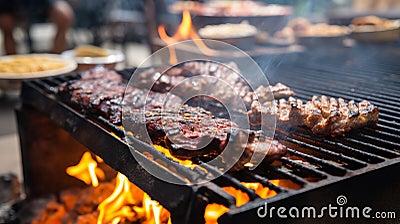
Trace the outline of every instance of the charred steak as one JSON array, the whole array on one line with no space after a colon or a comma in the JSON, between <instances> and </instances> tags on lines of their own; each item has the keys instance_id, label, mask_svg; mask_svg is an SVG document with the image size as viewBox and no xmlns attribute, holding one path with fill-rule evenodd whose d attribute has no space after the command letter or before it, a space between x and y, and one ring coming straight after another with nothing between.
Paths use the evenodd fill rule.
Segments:
<instances>
[{"instance_id":1,"label":"charred steak","mask_svg":"<svg viewBox=\"0 0 400 224\"><path fill-rule=\"evenodd\" d=\"M122 110L124 110L124 124L130 124L135 135L144 140L149 135L152 144L159 144L168 148L173 156L183 159L196 159L209 160L218 156L225 148L229 140L241 145L236 145L245 149L231 170L238 170L242 169L255 153L265 153L265 160L269 161L281 156L286 153L286 147L275 140L266 137L254 131L242 130L234 123L227 119L215 117L213 113L201 107L193 107L186 105L181 106L182 102L181 98L172 94L144 90L139 88L127 86L119 74L104 68L95 68L81 74L81 78L62 84L59 88L59 93L71 102L79 106L86 112L102 116L111 122L117 124L122 124ZM245 143L238 141L244 138L244 132L249 136ZM186 70L184 75L188 76Z\"/></svg>"},{"instance_id":2,"label":"charred steak","mask_svg":"<svg viewBox=\"0 0 400 224\"><path fill-rule=\"evenodd\" d=\"M270 161L282 156L286 153L286 147L275 140L264 136L257 131L243 130L239 128L236 124L226 119L214 117L211 113L202 108L192 107L185 105L177 111L168 111L157 109L146 112L145 117L141 112L137 113L133 112L130 116L126 117L131 126L133 131L143 140L147 141L151 140L150 144L159 144L169 149L172 155L180 159L201 160L209 160L214 158L221 154L226 147L229 141L233 141L233 148L238 148L243 147L244 151L231 169L235 171L243 169L245 164L249 162L254 153L265 153L265 160ZM248 137L243 146L243 141L240 143L239 139L243 140L245 132ZM146 139L147 134L151 139Z\"/></svg>"},{"instance_id":3,"label":"charred steak","mask_svg":"<svg viewBox=\"0 0 400 224\"><path fill-rule=\"evenodd\" d=\"M215 91L215 97L222 101L234 104L238 99L242 99L247 109L249 109L253 101L257 99L263 102L269 100L284 98L295 95L289 87L279 83L274 86L259 86L254 92L250 87L248 82L240 75L240 71L235 63L231 62L226 65L214 62L206 61L193 61L183 63L178 66L170 68L164 66L157 68L151 68L139 73L134 79L136 80L132 82L135 87L141 88L145 87L157 92L168 92L174 89L174 94L184 98L188 93L193 94L199 93L213 84L216 80L204 78L203 80L193 79L197 76L207 76L214 77L233 88L222 88L221 91ZM190 100L193 106L199 105L197 100L204 101L204 96ZM213 111L217 110L211 106L210 108L208 104L201 105L208 110ZM211 96L209 101L212 101Z\"/></svg>"},{"instance_id":4,"label":"charred steak","mask_svg":"<svg viewBox=\"0 0 400 224\"><path fill-rule=\"evenodd\" d=\"M122 121L121 117L122 111L122 106L126 106L132 109L148 109L165 107L167 108L175 105L179 105L183 102L180 98L171 94L168 95L151 91L146 91L138 88L128 87L119 74L115 72L102 67L98 67L81 73L80 79L72 80L63 84L59 88L59 92L64 98L78 106L85 111L94 114L102 116L112 123L120 125ZM124 93L127 88L126 94L124 99Z\"/></svg>"}]
</instances>

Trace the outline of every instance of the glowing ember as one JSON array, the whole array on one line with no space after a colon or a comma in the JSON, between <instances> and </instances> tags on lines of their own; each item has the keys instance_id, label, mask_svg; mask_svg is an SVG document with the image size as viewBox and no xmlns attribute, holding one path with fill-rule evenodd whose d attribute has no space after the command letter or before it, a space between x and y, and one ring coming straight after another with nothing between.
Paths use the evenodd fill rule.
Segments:
<instances>
[{"instance_id":1,"label":"glowing ember","mask_svg":"<svg viewBox=\"0 0 400 224\"><path fill-rule=\"evenodd\" d=\"M200 50L204 54L210 56L215 55L215 51L207 47L196 32L193 27L190 13L188 10L184 10L182 14L182 21L177 30L175 34L171 37L167 35L164 24L158 27L158 32L160 37L168 46L170 54L170 64L174 65L178 63L175 48L171 45L180 41L185 40L192 39L196 45Z\"/></svg>"},{"instance_id":2,"label":"glowing ember","mask_svg":"<svg viewBox=\"0 0 400 224\"><path fill-rule=\"evenodd\" d=\"M97 163L92 157L90 153L91 152L85 152L77 165L68 167L66 170L67 174L85 182L87 185L91 185L95 187L97 187L99 184L98 178L102 180L102 179L106 178L105 177L104 171L97 167Z\"/></svg>"}]
</instances>

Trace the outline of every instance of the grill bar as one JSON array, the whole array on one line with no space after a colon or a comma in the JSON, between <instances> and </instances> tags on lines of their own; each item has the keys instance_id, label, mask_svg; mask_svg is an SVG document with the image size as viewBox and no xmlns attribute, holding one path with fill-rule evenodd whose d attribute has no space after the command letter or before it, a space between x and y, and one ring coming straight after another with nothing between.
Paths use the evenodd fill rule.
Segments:
<instances>
[{"instance_id":1,"label":"grill bar","mask_svg":"<svg viewBox=\"0 0 400 224\"><path fill-rule=\"evenodd\" d=\"M246 187L240 183L240 181L233 177L229 175L223 175L222 171L221 171L217 168L209 165L209 164L201 162L200 161L200 166L208 170L209 172L213 172L215 175L220 176L215 181L219 182L221 186L222 185L228 183L228 186L232 186L239 190L240 190L248 195L251 200L258 198L258 195L252 190Z\"/></svg>"},{"instance_id":2,"label":"grill bar","mask_svg":"<svg viewBox=\"0 0 400 224\"><path fill-rule=\"evenodd\" d=\"M361 168L367 166L367 163L363 161L343 154L344 153L339 153L326 149L322 147L311 144L305 142L306 139L301 136L295 136L299 139L289 137L285 137L285 140L303 148L308 149L309 149L316 152L321 153L321 156L329 158L334 158L332 159L337 160L346 164L347 168L352 169L356 169ZM298 149L297 146L296 149Z\"/></svg>"},{"instance_id":3,"label":"grill bar","mask_svg":"<svg viewBox=\"0 0 400 224\"><path fill-rule=\"evenodd\" d=\"M300 133L297 135L308 139L308 141L312 141L315 143L313 144L318 144L333 151L338 151L338 152L347 154L366 162L373 163L377 163L381 162L385 160L386 159L382 157L371 153L366 152L362 150L351 147L336 141L334 141L327 139L319 138L309 135L307 135Z\"/></svg>"},{"instance_id":4,"label":"grill bar","mask_svg":"<svg viewBox=\"0 0 400 224\"><path fill-rule=\"evenodd\" d=\"M289 167L296 172L301 173L302 173L305 171L310 173L316 176L312 176L312 177L316 177L322 179L323 179L327 178L327 174L315 168L311 167L299 162L297 162L286 157L281 157L280 160L285 166Z\"/></svg>"},{"instance_id":5,"label":"grill bar","mask_svg":"<svg viewBox=\"0 0 400 224\"><path fill-rule=\"evenodd\" d=\"M383 123L389 123L387 122L391 123L389 121L385 121L383 122L378 123L379 130L378 128L377 132L379 133L383 129L382 133L387 133L385 132L390 133L395 135L397 135L393 133L400 133L400 129L398 129L382 124ZM375 129L365 128L368 130L375 131Z\"/></svg>"},{"instance_id":6,"label":"grill bar","mask_svg":"<svg viewBox=\"0 0 400 224\"><path fill-rule=\"evenodd\" d=\"M392 158L399 157L400 155L400 153L397 152L392 150L388 150L387 148L380 147L367 142L361 141L355 139L347 138L343 138L343 139L336 140L339 141L343 144L350 146L351 146L357 145L358 148L363 148L361 149L367 150L372 153L375 153L379 155L383 156L387 158Z\"/></svg>"},{"instance_id":7,"label":"grill bar","mask_svg":"<svg viewBox=\"0 0 400 224\"><path fill-rule=\"evenodd\" d=\"M392 85L392 80L388 81L381 79L376 78L383 75L387 75L387 73L373 74L377 76L373 77L364 74L370 74L372 71L365 71L361 72L354 69L350 71L346 70L342 70L339 65L336 67L325 64L321 65L313 64L314 67L311 68L296 64L296 72L300 72L302 71L307 75L313 75L313 72L317 73L330 74L334 73L335 75L329 78L331 80L340 82L343 85L349 85L345 83L352 83L355 87L359 83L371 85L378 87L373 91L378 91L379 88L386 88L394 93L400 92ZM343 78L349 81L350 82L344 82ZM382 92L382 94L386 94L386 91ZM369 89L364 89L367 91Z\"/></svg>"},{"instance_id":8,"label":"grill bar","mask_svg":"<svg viewBox=\"0 0 400 224\"><path fill-rule=\"evenodd\" d=\"M136 150L141 152L144 153L144 152L151 153L154 158L155 161L159 160L161 161L165 161L165 159L169 160L171 162L167 165L170 165L176 170L178 174L183 175L183 178L186 178L190 180L189 184L190 182L194 182L195 180L199 178L199 176L194 172L188 168L180 165L176 162L171 159L170 159L150 145L146 144L134 137L129 135L126 136L130 139L130 147L133 147L135 151Z\"/></svg>"},{"instance_id":9,"label":"grill bar","mask_svg":"<svg viewBox=\"0 0 400 224\"><path fill-rule=\"evenodd\" d=\"M104 118L100 116L94 116L92 117L103 125L110 129L114 134L121 138L124 138L125 136L125 131L121 129L121 128L116 125L113 124L109 122Z\"/></svg>"},{"instance_id":10,"label":"grill bar","mask_svg":"<svg viewBox=\"0 0 400 224\"><path fill-rule=\"evenodd\" d=\"M344 77L342 76L334 76L328 80L330 81L328 84L326 77L323 75L328 74L332 74L332 70L322 72L325 74L320 74L319 75L320 71L315 72L310 72L310 69L302 69L301 67L295 66L295 69L288 71L284 70L284 72L288 73L294 70L298 76L290 77L290 79L293 83L293 80L301 81L305 85L312 83L317 83L320 85L324 85L331 86L332 81L340 83L341 84L333 89L328 89L334 92L340 92L340 90L346 90L341 93L350 94L355 94L356 97L362 93L363 97L374 98L379 101L382 96L394 101L385 101L385 103L392 103L397 104L399 103L395 95L388 95L386 91L384 92L378 90L381 88L385 88L385 87L390 89L390 85L386 85L376 86L379 88L367 88L369 89L363 88L363 85L358 85L359 81L359 78L357 82L352 82L352 77L349 75ZM367 86L376 85L376 82L370 83L363 83L364 85L367 84L369 85ZM396 94L400 94L397 88L391 93ZM303 82L305 77L308 77L307 82ZM349 82L343 82L345 78ZM366 78L367 81L371 79ZM289 77L281 77L284 78L289 78ZM379 97L377 98L373 96ZM377 83L380 84L380 82Z\"/></svg>"},{"instance_id":11,"label":"grill bar","mask_svg":"<svg viewBox=\"0 0 400 224\"><path fill-rule=\"evenodd\" d=\"M199 190L199 193L202 193L207 195L213 201L209 201L212 202L217 203L223 205L227 207L232 207L236 205L236 201L235 197L234 197L219 187L218 187L214 185L210 187L204 187Z\"/></svg>"},{"instance_id":12,"label":"grill bar","mask_svg":"<svg viewBox=\"0 0 400 224\"><path fill-rule=\"evenodd\" d=\"M332 175L343 176L347 171L346 169L342 167L331 163L327 161L308 154L300 152L301 151L294 150L290 148L287 148L287 151L289 155L296 156L304 159L315 164L319 165L323 171L327 172Z\"/></svg>"},{"instance_id":13,"label":"grill bar","mask_svg":"<svg viewBox=\"0 0 400 224\"><path fill-rule=\"evenodd\" d=\"M310 98L308 98L306 94L314 93L316 95L320 94L324 94L329 96L340 97L349 99L353 99L359 101L365 99L369 100L379 107L379 108L385 112L392 114L399 114L399 112L395 109L399 107L390 105L390 103L380 103L376 100L374 100L369 97L362 98L347 94L346 93L336 94L336 91L325 91L324 88L313 87L314 90L310 90L306 87L312 87L310 84L310 86L304 85L304 88L300 87L298 87L294 88L295 92L298 93L304 93L302 94L295 94L305 99L306 101L306 99L310 100ZM399 119L397 117L393 116L395 119Z\"/></svg>"},{"instance_id":14,"label":"grill bar","mask_svg":"<svg viewBox=\"0 0 400 224\"><path fill-rule=\"evenodd\" d=\"M372 136L367 135L369 136L364 135L364 133L361 133L360 136L364 136L370 138L374 137L373 136L378 136L377 139L373 139L375 140L379 139L382 142L390 142L387 140L381 138L386 138L391 139L390 144L393 144L398 147L399 145L400 144L393 141L396 141L398 139L398 135L391 133L389 133L391 132L397 132L400 130L396 130L392 128L382 125L380 125L378 124L378 130L376 130L368 127L363 131L369 131L369 132ZM380 130L379 129L389 129L385 131ZM386 131L391 131L388 132Z\"/></svg>"},{"instance_id":15,"label":"grill bar","mask_svg":"<svg viewBox=\"0 0 400 224\"><path fill-rule=\"evenodd\" d=\"M255 174L251 172L245 172L246 176L250 178L254 181L261 183L264 187L268 187L269 189L273 190L278 193L284 192L288 191L287 190L279 186L277 186L271 183L268 179L257 174Z\"/></svg>"},{"instance_id":16,"label":"grill bar","mask_svg":"<svg viewBox=\"0 0 400 224\"><path fill-rule=\"evenodd\" d=\"M303 178L292 173L287 169L283 169L278 167L272 166L267 166L264 171L270 171L275 173L287 179L289 179L298 184L302 186L307 185L308 183L308 181Z\"/></svg>"}]
</instances>

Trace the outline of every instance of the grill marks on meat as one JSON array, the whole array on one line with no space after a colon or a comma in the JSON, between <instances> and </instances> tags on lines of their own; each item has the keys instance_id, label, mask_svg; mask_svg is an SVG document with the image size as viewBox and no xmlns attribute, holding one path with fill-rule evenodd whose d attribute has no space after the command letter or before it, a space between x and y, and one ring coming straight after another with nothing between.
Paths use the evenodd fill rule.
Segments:
<instances>
[{"instance_id":1,"label":"grill marks on meat","mask_svg":"<svg viewBox=\"0 0 400 224\"><path fill-rule=\"evenodd\" d=\"M318 97L314 96L311 101L309 101L304 105L296 103L292 105L293 114L292 112L291 117L297 117L299 121L304 121L299 125L304 125L311 129L314 134L318 136L324 136L331 135L332 137L339 136L344 136L346 132L366 126L373 126L377 125L379 112L378 108L373 105L369 102L364 100L357 104L352 100L347 103L342 99L329 98L325 96Z\"/></svg>"},{"instance_id":2,"label":"grill marks on meat","mask_svg":"<svg viewBox=\"0 0 400 224\"><path fill-rule=\"evenodd\" d=\"M242 100L248 110L251 106L252 102L258 98L262 102L275 99L286 98L294 95L294 92L288 87L280 83L269 87L260 86L254 91L250 88L249 84L240 74L236 64L232 62L225 65L218 63L206 61L194 61L192 62L186 62L177 67L170 68L162 67L155 69L149 69L138 74L133 83L137 87L141 88L145 87L150 88L154 91L159 92L168 92L174 89L173 93L183 98L193 94L202 94L202 90L209 88L211 86L221 85L223 83L214 83L222 80L226 84L231 88L221 88L221 92L214 89L214 98L232 105L242 102L236 102ZM196 97L192 98L191 102L193 106L197 105L199 100L205 100L204 96L200 97ZM208 110L218 112L215 107L204 104L204 107ZM217 79L208 79L203 77L200 79L195 79L196 76L210 76ZM211 102L211 97L209 97Z\"/></svg>"},{"instance_id":3,"label":"grill marks on meat","mask_svg":"<svg viewBox=\"0 0 400 224\"><path fill-rule=\"evenodd\" d=\"M238 140L243 138L243 133L247 133L250 137L245 145L237 145L237 147L244 147L245 150L231 170L239 170L244 168L244 164L250 161L253 155L265 153L267 162L286 153L286 147L275 140L266 137L249 130L242 130L234 123L227 119L217 118L209 111L200 107L193 107L185 105L177 109L182 103L181 98L172 94L167 94L162 92L148 91L135 87L127 86L120 75L113 71L103 68L96 68L81 74L81 78L62 84L59 88L59 93L71 102L81 107L84 111L104 117L114 124L121 124L123 119L129 124L133 126L134 133L144 140L148 134L153 144L161 144L170 150L171 154L178 158L185 159L198 159L209 160L218 156L225 148L229 141L233 141L238 144ZM212 71L218 76L226 75L224 66L209 63L207 69L197 68L198 64L189 64L182 66L181 71L175 70L171 75L183 74L185 78L191 75L191 67L196 66L195 72L202 73ZM129 89L124 98L125 88ZM126 112L122 118L122 110ZM143 107L146 112L143 117ZM250 95L251 102L254 95Z\"/></svg>"},{"instance_id":4,"label":"grill marks on meat","mask_svg":"<svg viewBox=\"0 0 400 224\"><path fill-rule=\"evenodd\" d=\"M182 69L186 77L197 75L209 75L217 78L223 80L233 87L234 92L227 92L227 94L232 94L239 95L244 101L247 107L250 108L251 104L256 98L253 93L255 93L260 101L265 102L263 101L273 100L271 96L273 95L275 99L286 98L295 94L290 88L286 86L281 83L278 83L274 86L260 86L253 92L250 87L248 82L240 75L240 71L235 63L231 62L225 65L212 62L193 61L195 62L187 62L183 64Z\"/></svg>"},{"instance_id":5,"label":"grill marks on meat","mask_svg":"<svg viewBox=\"0 0 400 224\"><path fill-rule=\"evenodd\" d=\"M159 144L169 149L172 155L180 159L201 160L210 160L220 155L227 146L228 142L233 141L231 146L233 150L241 148L245 150L238 158L231 158L236 160L230 171L237 171L245 168L245 164L250 161L254 154L258 154L265 155L265 161L271 161L276 158L280 157L286 153L286 147L272 138L266 137L255 131L245 130L240 129L236 124L226 119L214 117L210 112L202 108L192 107L185 105L180 108L178 113L175 111L162 111L158 109L146 112L143 120L143 114L137 113L133 113L127 118L138 135L142 140L146 140L147 133L151 140L150 144Z\"/></svg>"},{"instance_id":6,"label":"grill marks on meat","mask_svg":"<svg viewBox=\"0 0 400 224\"><path fill-rule=\"evenodd\" d=\"M239 171L244 169L246 163L250 162L252 157L259 158L265 156L264 162L270 162L283 156L286 152L286 146L282 144L273 138L267 137L260 135L256 132L252 132L248 135L243 132L244 131L239 131L235 138L244 138L248 137L246 145L242 145L237 147L244 147L244 151L240 157L230 170L231 171Z\"/></svg>"},{"instance_id":7,"label":"grill marks on meat","mask_svg":"<svg viewBox=\"0 0 400 224\"><path fill-rule=\"evenodd\" d=\"M82 73L80 79L70 81L61 85L59 89L60 94L73 103L81 107L88 112L104 117L112 123L117 124L121 122L121 109L120 105L122 101L126 86L123 84L122 77L115 72L101 67L98 67Z\"/></svg>"},{"instance_id":8,"label":"grill marks on meat","mask_svg":"<svg viewBox=\"0 0 400 224\"><path fill-rule=\"evenodd\" d=\"M252 103L254 100L258 100L261 102L271 101L275 99L287 98L291 96L294 96L295 94L289 87L281 83L277 83L276 85L268 87L260 86L254 91L259 99L252 98ZM271 97L273 94L274 99Z\"/></svg>"},{"instance_id":9,"label":"grill marks on meat","mask_svg":"<svg viewBox=\"0 0 400 224\"><path fill-rule=\"evenodd\" d=\"M60 86L59 90L60 94L73 103L81 107L85 110L93 114L99 115L105 118L110 122L116 124L121 124L122 106L127 107L130 109L142 109L145 105L147 109L159 108L164 107L168 108L182 103L182 100L178 97L171 94L168 95L164 94L140 89L132 87L128 87L127 94L124 99L124 95L127 85L123 80L121 76L115 72L101 67L98 67L82 73L80 79L70 81Z\"/></svg>"},{"instance_id":10,"label":"grill marks on meat","mask_svg":"<svg viewBox=\"0 0 400 224\"><path fill-rule=\"evenodd\" d=\"M317 137L324 137L330 135L333 137L343 136L352 130L368 126L373 126L377 125L378 119L379 109L369 102L364 100L357 104L354 100L347 102L341 98L337 99L324 96L313 96L311 101L304 103L301 100L290 97L288 100L282 99L272 102L267 102L262 105L256 102L252 105L251 111L248 112L252 125L259 126L260 124L260 118L255 115L258 113L262 113L268 116L277 116L278 125L303 126L308 127Z\"/></svg>"}]
</instances>

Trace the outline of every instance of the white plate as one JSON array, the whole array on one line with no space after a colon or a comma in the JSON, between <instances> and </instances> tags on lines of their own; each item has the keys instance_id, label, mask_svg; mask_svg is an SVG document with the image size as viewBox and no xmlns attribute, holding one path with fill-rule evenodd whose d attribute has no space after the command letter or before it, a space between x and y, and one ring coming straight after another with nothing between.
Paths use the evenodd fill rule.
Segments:
<instances>
[{"instance_id":1,"label":"white plate","mask_svg":"<svg viewBox=\"0 0 400 224\"><path fill-rule=\"evenodd\" d=\"M75 56L75 54L74 50L71 50L65 51L60 55L70 58L74 59L78 64L100 64L98 65L107 64L118 63L123 61L125 60L125 56L124 55L121 51L115 50L106 49L108 56L106 57L79 57Z\"/></svg>"},{"instance_id":2,"label":"white plate","mask_svg":"<svg viewBox=\"0 0 400 224\"><path fill-rule=\"evenodd\" d=\"M0 79L23 79L40 78L47 77L56 76L68 73L76 69L77 68L77 64L74 60L62 57L61 55L53 54L26 54L24 55L17 55L1 56L0 58L0 62L2 61L6 61L13 60L13 58L18 57L18 58L25 57L46 57L52 60L66 63L66 66L58 69L49 70L36 72L18 73L1 73L0 71Z\"/></svg>"}]
</instances>

